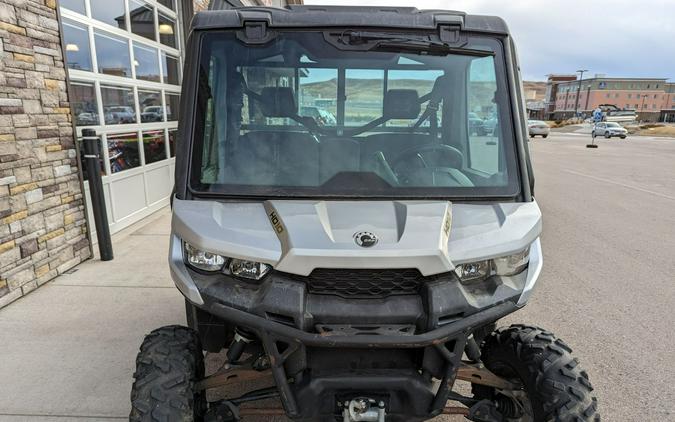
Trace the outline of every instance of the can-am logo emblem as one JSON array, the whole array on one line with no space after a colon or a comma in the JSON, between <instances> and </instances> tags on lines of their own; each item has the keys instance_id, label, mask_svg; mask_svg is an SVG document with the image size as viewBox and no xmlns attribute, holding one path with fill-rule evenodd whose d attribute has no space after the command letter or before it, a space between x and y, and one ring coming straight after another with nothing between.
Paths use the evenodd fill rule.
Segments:
<instances>
[{"instance_id":1,"label":"can-am logo emblem","mask_svg":"<svg viewBox=\"0 0 675 422\"><path fill-rule=\"evenodd\" d=\"M363 231L355 233L354 237L356 244L362 247L371 247L378 243L378 239L376 235L370 232Z\"/></svg>"}]
</instances>

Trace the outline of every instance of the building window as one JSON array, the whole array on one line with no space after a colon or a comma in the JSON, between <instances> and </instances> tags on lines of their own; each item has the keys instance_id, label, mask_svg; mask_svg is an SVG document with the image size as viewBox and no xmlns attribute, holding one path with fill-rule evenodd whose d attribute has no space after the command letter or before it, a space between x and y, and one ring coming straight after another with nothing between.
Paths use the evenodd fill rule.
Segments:
<instances>
[{"instance_id":1,"label":"building window","mask_svg":"<svg viewBox=\"0 0 675 422\"><path fill-rule=\"evenodd\" d=\"M654 97L652 98L657 99L658 98L658 94L654 94Z\"/></svg>"},{"instance_id":2,"label":"building window","mask_svg":"<svg viewBox=\"0 0 675 422\"><path fill-rule=\"evenodd\" d=\"M91 12L92 18L121 29L126 29L125 11L124 4L124 0L90 0Z\"/></svg>"},{"instance_id":3,"label":"building window","mask_svg":"<svg viewBox=\"0 0 675 422\"><path fill-rule=\"evenodd\" d=\"M78 126L95 126L100 124L95 88L93 83L77 82L71 82L70 87L70 100L71 108L75 118L75 124Z\"/></svg>"},{"instance_id":4,"label":"building window","mask_svg":"<svg viewBox=\"0 0 675 422\"><path fill-rule=\"evenodd\" d=\"M167 93L165 97L166 101L166 109L167 121L174 121L178 120L178 116L180 99L180 95Z\"/></svg>"},{"instance_id":5,"label":"building window","mask_svg":"<svg viewBox=\"0 0 675 422\"><path fill-rule=\"evenodd\" d=\"M164 79L163 82L167 84L179 85L180 84L178 59L177 58L162 52L162 63Z\"/></svg>"},{"instance_id":6,"label":"building window","mask_svg":"<svg viewBox=\"0 0 675 422\"><path fill-rule=\"evenodd\" d=\"M656 104L652 104L652 109L656 109L657 107L657 105Z\"/></svg>"},{"instance_id":7,"label":"building window","mask_svg":"<svg viewBox=\"0 0 675 422\"><path fill-rule=\"evenodd\" d=\"M166 143L164 130L155 130L151 131L142 132L142 137L144 152L145 164L148 164L163 160L167 158L166 147Z\"/></svg>"},{"instance_id":8,"label":"building window","mask_svg":"<svg viewBox=\"0 0 675 422\"><path fill-rule=\"evenodd\" d=\"M632 94L630 93L627 95L629 100L630 99L632 98Z\"/></svg>"},{"instance_id":9,"label":"building window","mask_svg":"<svg viewBox=\"0 0 675 422\"><path fill-rule=\"evenodd\" d=\"M635 108L637 111L638 108L638 104L635 104Z\"/></svg>"},{"instance_id":10,"label":"building window","mask_svg":"<svg viewBox=\"0 0 675 422\"><path fill-rule=\"evenodd\" d=\"M175 10L174 0L158 0L158 3L172 10Z\"/></svg>"},{"instance_id":11,"label":"building window","mask_svg":"<svg viewBox=\"0 0 675 422\"><path fill-rule=\"evenodd\" d=\"M175 21L172 19L167 17L160 13L158 16L159 24L158 29L160 41L163 44L171 47L176 48L176 34L175 36L176 28Z\"/></svg>"},{"instance_id":12,"label":"building window","mask_svg":"<svg viewBox=\"0 0 675 422\"><path fill-rule=\"evenodd\" d=\"M132 77L128 45L127 41L118 37L101 32L95 30L95 38L96 54L98 65L98 72L104 74L126 77Z\"/></svg>"},{"instance_id":13,"label":"building window","mask_svg":"<svg viewBox=\"0 0 675 422\"><path fill-rule=\"evenodd\" d=\"M156 41L154 13L154 9L148 5L146 3L134 0L130 0L129 3L131 30L134 34Z\"/></svg>"},{"instance_id":14,"label":"building window","mask_svg":"<svg viewBox=\"0 0 675 422\"><path fill-rule=\"evenodd\" d=\"M67 64L70 69L92 71L91 51L87 27L73 22L64 20L63 23L63 34L65 46Z\"/></svg>"},{"instance_id":15,"label":"building window","mask_svg":"<svg viewBox=\"0 0 675 422\"><path fill-rule=\"evenodd\" d=\"M655 87L657 90L659 88L659 84L656 84Z\"/></svg>"},{"instance_id":16,"label":"building window","mask_svg":"<svg viewBox=\"0 0 675 422\"><path fill-rule=\"evenodd\" d=\"M125 88L106 86L101 86L101 96L104 112L105 124L111 125L116 124L136 123L136 114L133 90L132 88Z\"/></svg>"},{"instance_id":17,"label":"building window","mask_svg":"<svg viewBox=\"0 0 675 422\"><path fill-rule=\"evenodd\" d=\"M112 174L139 166L140 164L140 158L138 140L138 136L136 132L111 135L107 135L108 152Z\"/></svg>"},{"instance_id":18,"label":"building window","mask_svg":"<svg viewBox=\"0 0 675 422\"><path fill-rule=\"evenodd\" d=\"M614 95L614 98L618 98L619 96L618 92L617 94L616 92Z\"/></svg>"},{"instance_id":19,"label":"building window","mask_svg":"<svg viewBox=\"0 0 675 422\"><path fill-rule=\"evenodd\" d=\"M175 148L177 141L177 129L169 129L168 132L169 143L170 157L174 157L175 155Z\"/></svg>"},{"instance_id":20,"label":"building window","mask_svg":"<svg viewBox=\"0 0 675 422\"><path fill-rule=\"evenodd\" d=\"M84 15L85 13L85 4L84 0L60 0L59 3L61 7L71 10L71 11L79 13Z\"/></svg>"},{"instance_id":21,"label":"building window","mask_svg":"<svg viewBox=\"0 0 675 422\"><path fill-rule=\"evenodd\" d=\"M154 48L150 47L134 42L134 63L137 80L138 79L156 82L160 82L160 78L158 50Z\"/></svg>"},{"instance_id":22,"label":"building window","mask_svg":"<svg viewBox=\"0 0 675 422\"><path fill-rule=\"evenodd\" d=\"M164 111L161 100L161 92L157 91L152 91L138 90L139 104L141 111L141 123L156 122L164 122Z\"/></svg>"}]
</instances>

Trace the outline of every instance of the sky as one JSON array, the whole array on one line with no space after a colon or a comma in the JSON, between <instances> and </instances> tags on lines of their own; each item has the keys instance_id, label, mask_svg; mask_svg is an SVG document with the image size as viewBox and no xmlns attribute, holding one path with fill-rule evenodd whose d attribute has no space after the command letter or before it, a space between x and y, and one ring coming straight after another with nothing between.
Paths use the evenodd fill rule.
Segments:
<instances>
[{"instance_id":1,"label":"sky","mask_svg":"<svg viewBox=\"0 0 675 422\"><path fill-rule=\"evenodd\" d=\"M496 15L505 18L517 45L524 80L545 80L548 73L573 73L580 68L590 70L584 77L603 74L609 77L648 77L669 78L675 82L675 0L466 0L346 0L305 0L305 4L404 6L414 5L420 9L443 9L458 10L473 14Z\"/></svg>"}]
</instances>

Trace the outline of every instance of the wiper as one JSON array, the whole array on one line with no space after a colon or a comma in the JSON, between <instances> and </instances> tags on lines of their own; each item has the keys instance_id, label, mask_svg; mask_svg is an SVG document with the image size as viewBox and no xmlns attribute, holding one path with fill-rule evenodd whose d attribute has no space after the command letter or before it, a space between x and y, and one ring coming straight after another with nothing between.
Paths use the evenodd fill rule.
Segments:
<instances>
[{"instance_id":1,"label":"wiper","mask_svg":"<svg viewBox=\"0 0 675 422\"><path fill-rule=\"evenodd\" d=\"M374 50L397 51L408 51L423 54L438 55L457 54L480 57L494 56L494 52L490 51L466 48L451 46L443 42L432 40L426 36L404 36L385 33L357 31L346 31L340 35L339 40L341 44L353 46L362 46L361 50L367 51Z\"/></svg>"}]
</instances>

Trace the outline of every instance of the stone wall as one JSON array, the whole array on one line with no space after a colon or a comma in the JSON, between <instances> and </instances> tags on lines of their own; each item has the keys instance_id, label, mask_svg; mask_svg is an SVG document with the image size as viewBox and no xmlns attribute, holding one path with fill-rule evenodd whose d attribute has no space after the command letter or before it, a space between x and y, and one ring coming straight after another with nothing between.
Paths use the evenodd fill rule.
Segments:
<instances>
[{"instance_id":1,"label":"stone wall","mask_svg":"<svg viewBox=\"0 0 675 422\"><path fill-rule=\"evenodd\" d=\"M56 0L0 0L0 308L88 258L90 254L71 120L66 84L66 72L63 59L56 10Z\"/></svg>"}]
</instances>

